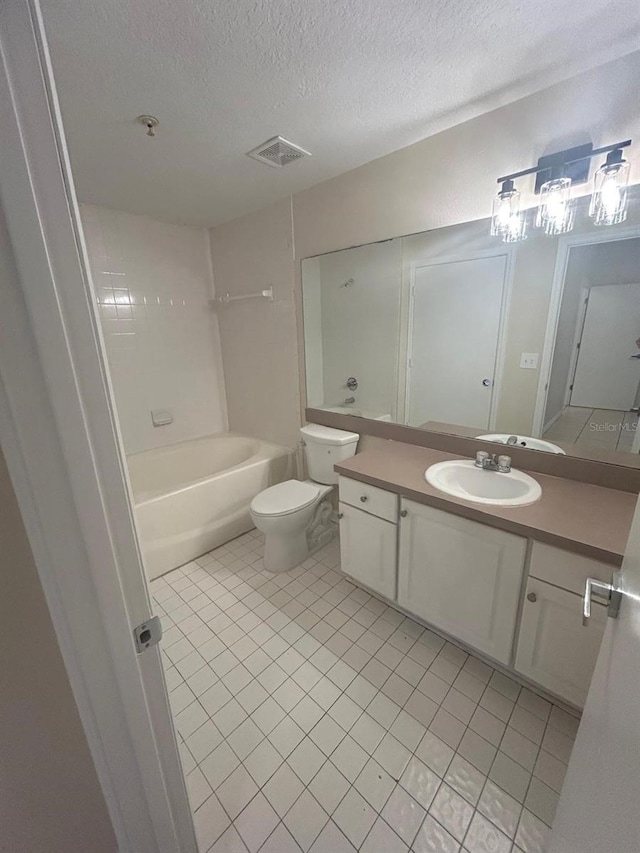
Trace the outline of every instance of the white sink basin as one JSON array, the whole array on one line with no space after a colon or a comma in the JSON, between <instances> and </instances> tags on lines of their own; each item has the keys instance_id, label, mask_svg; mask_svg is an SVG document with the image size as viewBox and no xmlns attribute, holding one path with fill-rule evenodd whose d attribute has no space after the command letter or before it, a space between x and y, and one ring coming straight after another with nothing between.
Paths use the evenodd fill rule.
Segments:
<instances>
[{"instance_id":1,"label":"white sink basin","mask_svg":"<svg viewBox=\"0 0 640 853\"><path fill-rule=\"evenodd\" d=\"M543 451L559 454L566 455L565 451L558 446L552 443L542 439L518 435L517 440L516 447L525 447L528 449ZM485 434L476 436L477 439L497 442L506 444L507 440L512 434L505 434Z\"/></svg>"},{"instance_id":2,"label":"white sink basin","mask_svg":"<svg viewBox=\"0 0 640 853\"><path fill-rule=\"evenodd\" d=\"M478 503L502 506L524 506L535 502L541 497L541 487L533 478L523 472L512 469L508 474L479 469L472 460L451 460L434 464L425 471L425 478L429 484L441 491L458 498Z\"/></svg>"}]
</instances>

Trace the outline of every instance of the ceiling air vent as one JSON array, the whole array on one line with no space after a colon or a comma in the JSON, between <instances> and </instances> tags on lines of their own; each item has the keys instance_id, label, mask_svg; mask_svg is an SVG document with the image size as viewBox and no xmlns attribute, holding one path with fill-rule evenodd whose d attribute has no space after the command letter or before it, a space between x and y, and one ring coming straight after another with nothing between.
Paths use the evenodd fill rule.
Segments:
<instances>
[{"instance_id":1,"label":"ceiling air vent","mask_svg":"<svg viewBox=\"0 0 640 853\"><path fill-rule=\"evenodd\" d=\"M279 168L287 165L306 156L311 156L309 152L279 136L277 136L268 140L247 153L247 156L273 167Z\"/></svg>"}]
</instances>

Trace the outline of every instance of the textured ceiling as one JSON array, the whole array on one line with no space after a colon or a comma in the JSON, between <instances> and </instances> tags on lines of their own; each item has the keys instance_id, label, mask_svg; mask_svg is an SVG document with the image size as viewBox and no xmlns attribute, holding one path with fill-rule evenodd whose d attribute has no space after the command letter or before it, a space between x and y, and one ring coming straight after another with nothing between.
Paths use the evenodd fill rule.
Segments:
<instances>
[{"instance_id":1,"label":"textured ceiling","mask_svg":"<svg viewBox=\"0 0 640 853\"><path fill-rule=\"evenodd\" d=\"M78 192L81 200L177 222L214 225L408 145L445 128L638 48L638 0L343 0L41 0ZM313 156L279 171L249 159L245 152L277 133L311 151ZM133 120L140 113L156 115L162 122L153 140Z\"/></svg>"}]
</instances>

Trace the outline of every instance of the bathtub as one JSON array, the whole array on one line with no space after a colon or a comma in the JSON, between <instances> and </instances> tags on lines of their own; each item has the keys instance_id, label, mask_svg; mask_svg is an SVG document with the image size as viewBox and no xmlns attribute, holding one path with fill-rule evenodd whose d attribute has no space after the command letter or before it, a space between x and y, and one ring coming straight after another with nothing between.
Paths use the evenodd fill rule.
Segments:
<instances>
[{"instance_id":1,"label":"bathtub","mask_svg":"<svg viewBox=\"0 0 640 853\"><path fill-rule=\"evenodd\" d=\"M137 528L148 579L153 579L253 528L249 509L252 498L263 489L293 476L294 454L290 449L233 433L221 433L131 455L127 459L134 499Z\"/></svg>"}]
</instances>

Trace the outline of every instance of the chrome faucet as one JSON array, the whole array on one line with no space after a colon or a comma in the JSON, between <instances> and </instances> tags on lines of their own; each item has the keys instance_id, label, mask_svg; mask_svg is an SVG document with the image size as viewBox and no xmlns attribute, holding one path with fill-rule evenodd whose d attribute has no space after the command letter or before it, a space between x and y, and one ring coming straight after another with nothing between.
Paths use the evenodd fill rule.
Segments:
<instances>
[{"instance_id":1,"label":"chrome faucet","mask_svg":"<svg viewBox=\"0 0 640 853\"><path fill-rule=\"evenodd\" d=\"M476 455L475 466L487 471L495 471L501 473L509 473L511 470L511 458L506 455L502 455L490 454L485 451L478 451Z\"/></svg>"},{"instance_id":2,"label":"chrome faucet","mask_svg":"<svg viewBox=\"0 0 640 853\"><path fill-rule=\"evenodd\" d=\"M512 435L507 438L507 439L505 443L510 446L516 445L518 442L518 438L516 435Z\"/></svg>"}]
</instances>

